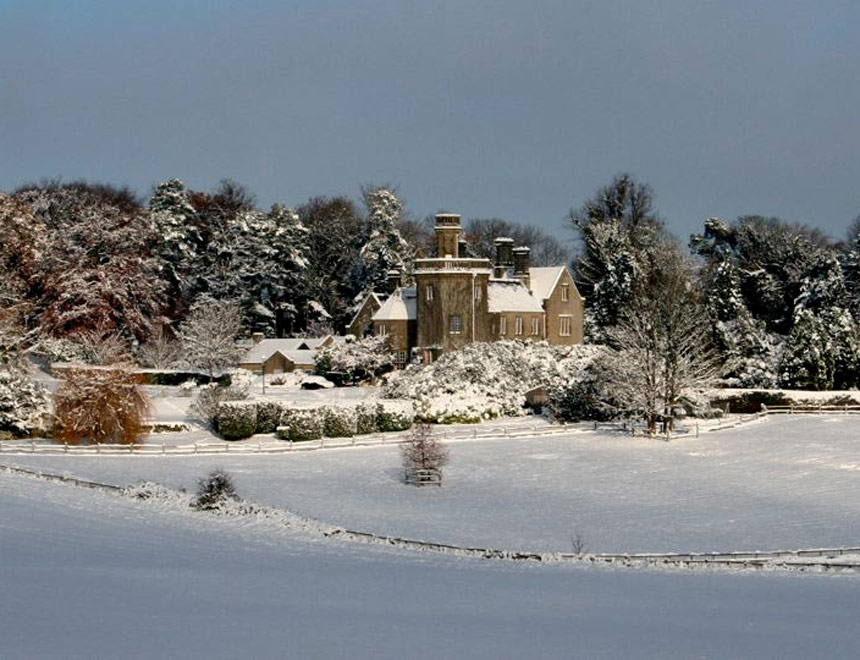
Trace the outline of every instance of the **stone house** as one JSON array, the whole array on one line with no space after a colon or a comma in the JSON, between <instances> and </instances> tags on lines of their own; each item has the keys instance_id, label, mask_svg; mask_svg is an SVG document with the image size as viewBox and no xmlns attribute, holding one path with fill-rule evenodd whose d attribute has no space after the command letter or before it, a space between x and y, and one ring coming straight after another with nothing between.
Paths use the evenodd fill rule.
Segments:
<instances>
[{"instance_id":1,"label":"stone house","mask_svg":"<svg viewBox=\"0 0 860 660\"><path fill-rule=\"evenodd\" d=\"M296 370L313 371L315 358L318 351L336 341L334 337L330 336L319 338L293 338L265 339L258 335L254 339L254 344L240 360L240 367L256 373L275 374L292 372Z\"/></svg>"},{"instance_id":2,"label":"stone house","mask_svg":"<svg viewBox=\"0 0 860 660\"><path fill-rule=\"evenodd\" d=\"M390 336L397 363L403 366L410 358L429 363L445 352L458 349L472 342L502 339L545 340L555 344L574 344L583 342L584 303L566 266L531 268L529 247L513 247L513 240L506 238L497 238L495 259L461 258L459 254L461 228L459 214L437 214L436 219L437 257L418 259L413 264L414 285L398 287L372 316L374 334Z\"/></svg>"}]
</instances>

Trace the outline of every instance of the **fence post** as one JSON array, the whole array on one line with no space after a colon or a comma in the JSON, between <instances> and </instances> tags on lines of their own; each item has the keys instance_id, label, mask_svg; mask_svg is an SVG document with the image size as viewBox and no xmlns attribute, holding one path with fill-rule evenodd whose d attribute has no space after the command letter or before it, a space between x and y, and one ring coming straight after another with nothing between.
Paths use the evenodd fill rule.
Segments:
<instances>
[{"instance_id":1,"label":"fence post","mask_svg":"<svg viewBox=\"0 0 860 660\"><path fill-rule=\"evenodd\" d=\"M198 445L197 441L194 441L193 445L194 447L194 453L197 454L198 454Z\"/></svg>"},{"instance_id":2,"label":"fence post","mask_svg":"<svg viewBox=\"0 0 860 660\"><path fill-rule=\"evenodd\" d=\"M101 453L101 443L98 442L96 443L97 453Z\"/></svg>"},{"instance_id":3,"label":"fence post","mask_svg":"<svg viewBox=\"0 0 860 660\"><path fill-rule=\"evenodd\" d=\"M321 450L324 446L324 436L321 436L320 441L320 448Z\"/></svg>"},{"instance_id":4,"label":"fence post","mask_svg":"<svg viewBox=\"0 0 860 660\"><path fill-rule=\"evenodd\" d=\"M695 427L695 432L697 439L699 436L699 424L700 423L696 422Z\"/></svg>"},{"instance_id":5,"label":"fence post","mask_svg":"<svg viewBox=\"0 0 860 660\"><path fill-rule=\"evenodd\" d=\"M258 442L258 449L257 453L262 453L262 443L260 442Z\"/></svg>"},{"instance_id":6,"label":"fence post","mask_svg":"<svg viewBox=\"0 0 860 660\"><path fill-rule=\"evenodd\" d=\"M164 442L162 442L161 445L162 453L163 455L166 454L166 447Z\"/></svg>"},{"instance_id":7,"label":"fence post","mask_svg":"<svg viewBox=\"0 0 860 660\"><path fill-rule=\"evenodd\" d=\"M64 442L64 453L68 453L69 445L68 447L68 442Z\"/></svg>"},{"instance_id":8,"label":"fence post","mask_svg":"<svg viewBox=\"0 0 860 660\"><path fill-rule=\"evenodd\" d=\"M224 447L225 453L228 453L229 451L229 443L226 441L225 440Z\"/></svg>"}]
</instances>

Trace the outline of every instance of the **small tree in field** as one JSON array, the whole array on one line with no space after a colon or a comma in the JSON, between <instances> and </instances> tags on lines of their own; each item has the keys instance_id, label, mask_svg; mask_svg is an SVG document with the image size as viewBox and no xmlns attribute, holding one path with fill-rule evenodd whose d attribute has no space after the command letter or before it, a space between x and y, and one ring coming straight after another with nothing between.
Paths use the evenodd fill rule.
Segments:
<instances>
[{"instance_id":1,"label":"small tree in field","mask_svg":"<svg viewBox=\"0 0 860 660\"><path fill-rule=\"evenodd\" d=\"M449 453L447 447L438 440L429 424L418 424L412 428L410 435L400 446L404 469L408 480L412 480L421 484L420 471L441 473L441 468L449 463Z\"/></svg>"},{"instance_id":2,"label":"small tree in field","mask_svg":"<svg viewBox=\"0 0 860 660\"><path fill-rule=\"evenodd\" d=\"M232 478L226 471L218 469L198 481L198 492L191 505L195 510L210 511L220 510L230 500L239 500Z\"/></svg>"},{"instance_id":3,"label":"small tree in field","mask_svg":"<svg viewBox=\"0 0 860 660\"><path fill-rule=\"evenodd\" d=\"M94 369L74 369L66 373L64 382L55 395L56 428L53 436L58 440L71 444L94 443L106 443L133 444L143 432L145 420L150 408L148 399L141 389L135 376L126 369L118 368Z\"/></svg>"}]
</instances>

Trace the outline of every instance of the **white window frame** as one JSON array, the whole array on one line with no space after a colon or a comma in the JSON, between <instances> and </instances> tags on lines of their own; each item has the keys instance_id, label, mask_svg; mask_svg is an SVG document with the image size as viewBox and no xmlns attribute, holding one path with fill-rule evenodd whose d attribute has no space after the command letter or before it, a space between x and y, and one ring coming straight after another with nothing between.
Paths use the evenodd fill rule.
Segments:
<instances>
[{"instance_id":1,"label":"white window frame","mask_svg":"<svg viewBox=\"0 0 860 660\"><path fill-rule=\"evenodd\" d=\"M384 336L387 334L387 330L386 325L385 323L380 323L378 327L377 335L380 336Z\"/></svg>"},{"instance_id":2,"label":"white window frame","mask_svg":"<svg viewBox=\"0 0 860 660\"><path fill-rule=\"evenodd\" d=\"M569 284L562 284L561 287L561 301L565 302L569 301L569 291L570 289Z\"/></svg>"},{"instance_id":3,"label":"white window frame","mask_svg":"<svg viewBox=\"0 0 860 660\"><path fill-rule=\"evenodd\" d=\"M559 315L559 335L564 337L571 336L572 322L572 317L569 315Z\"/></svg>"},{"instance_id":4,"label":"white window frame","mask_svg":"<svg viewBox=\"0 0 860 660\"><path fill-rule=\"evenodd\" d=\"M433 284L427 284L425 288L425 297L426 301L430 302L434 300L434 288Z\"/></svg>"},{"instance_id":5,"label":"white window frame","mask_svg":"<svg viewBox=\"0 0 860 660\"><path fill-rule=\"evenodd\" d=\"M520 337L523 333L523 316L516 316L515 323L515 335Z\"/></svg>"},{"instance_id":6,"label":"white window frame","mask_svg":"<svg viewBox=\"0 0 860 660\"><path fill-rule=\"evenodd\" d=\"M459 315L450 315L448 324L449 326L449 334L462 334L462 317Z\"/></svg>"},{"instance_id":7,"label":"white window frame","mask_svg":"<svg viewBox=\"0 0 860 660\"><path fill-rule=\"evenodd\" d=\"M499 335L504 337L507 333L507 317L501 314L499 322Z\"/></svg>"},{"instance_id":8,"label":"white window frame","mask_svg":"<svg viewBox=\"0 0 860 660\"><path fill-rule=\"evenodd\" d=\"M479 286L475 286L474 289L474 299L477 303L481 301L481 287Z\"/></svg>"},{"instance_id":9,"label":"white window frame","mask_svg":"<svg viewBox=\"0 0 860 660\"><path fill-rule=\"evenodd\" d=\"M534 316L531 321L531 335L535 336L539 335L540 331L540 317Z\"/></svg>"}]
</instances>

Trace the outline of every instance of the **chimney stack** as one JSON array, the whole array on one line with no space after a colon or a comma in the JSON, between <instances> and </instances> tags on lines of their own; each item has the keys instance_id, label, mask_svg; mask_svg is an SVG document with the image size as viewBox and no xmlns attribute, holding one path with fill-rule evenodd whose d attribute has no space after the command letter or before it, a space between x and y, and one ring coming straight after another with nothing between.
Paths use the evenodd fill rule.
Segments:
<instances>
[{"instance_id":1,"label":"chimney stack","mask_svg":"<svg viewBox=\"0 0 860 660\"><path fill-rule=\"evenodd\" d=\"M401 284L401 274L399 270L395 269L387 270L386 279L386 292L390 294L394 292Z\"/></svg>"},{"instance_id":2,"label":"chimney stack","mask_svg":"<svg viewBox=\"0 0 860 660\"><path fill-rule=\"evenodd\" d=\"M523 246L514 248L513 247L514 273L514 278L519 280L526 288L530 290L530 248Z\"/></svg>"},{"instance_id":3,"label":"chimney stack","mask_svg":"<svg viewBox=\"0 0 860 660\"><path fill-rule=\"evenodd\" d=\"M265 334L262 332L254 332L251 336L252 340L255 345L259 343L265 338Z\"/></svg>"},{"instance_id":4,"label":"chimney stack","mask_svg":"<svg viewBox=\"0 0 860 660\"><path fill-rule=\"evenodd\" d=\"M437 258L441 258L450 257L455 259L459 257L459 240L461 228L460 223L460 215L456 214L440 213L435 216L436 223L435 228L437 240Z\"/></svg>"},{"instance_id":5,"label":"chimney stack","mask_svg":"<svg viewBox=\"0 0 860 660\"><path fill-rule=\"evenodd\" d=\"M498 279L507 278L509 269L514 265L512 253L513 245L513 239L505 237L499 237L494 240L495 252L494 271L494 277Z\"/></svg>"}]
</instances>

